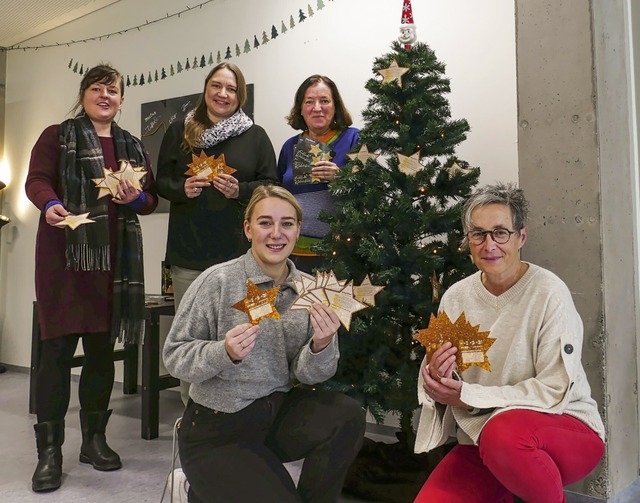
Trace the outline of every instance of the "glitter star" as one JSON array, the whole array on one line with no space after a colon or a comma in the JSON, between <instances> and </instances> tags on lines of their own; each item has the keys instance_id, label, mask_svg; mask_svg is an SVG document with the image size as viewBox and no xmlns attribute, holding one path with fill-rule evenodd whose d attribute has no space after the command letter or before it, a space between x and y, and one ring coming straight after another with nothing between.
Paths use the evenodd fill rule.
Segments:
<instances>
[{"instance_id":1,"label":"glitter star","mask_svg":"<svg viewBox=\"0 0 640 503\"><path fill-rule=\"evenodd\" d=\"M238 171L227 165L223 153L217 158L213 155L208 157L203 149L198 156L192 154L192 163L186 165L190 168L184 174L188 176L203 175L207 176L206 180L210 182L217 176L221 174L231 174Z\"/></svg>"},{"instance_id":2,"label":"glitter star","mask_svg":"<svg viewBox=\"0 0 640 503\"><path fill-rule=\"evenodd\" d=\"M247 280L247 296L232 306L234 308L246 313L250 323L254 325L258 324L261 319L266 318L280 319L280 315L275 306L275 301L279 291L279 287L263 290L256 286L251 280Z\"/></svg>"}]
</instances>

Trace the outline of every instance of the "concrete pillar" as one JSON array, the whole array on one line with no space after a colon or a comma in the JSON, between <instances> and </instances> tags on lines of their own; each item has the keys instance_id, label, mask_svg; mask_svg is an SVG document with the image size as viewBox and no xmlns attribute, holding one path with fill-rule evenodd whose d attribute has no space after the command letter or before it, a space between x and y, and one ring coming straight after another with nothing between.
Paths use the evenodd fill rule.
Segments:
<instances>
[{"instance_id":1,"label":"concrete pillar","mask_svg":"<svg viewBox=\"0 0 640 503\"><path fill-rule=\"evenodd\" d=\"M638 293L637 226L637 168L635 155L635 112L633 108L633 69L631 61L630 0L516 0L519 156L519 182L531 203L529 238L522 256L553 271L568 284L584 323L583 359L588 377L607 429L607 451L601 464L586 480L570 488L570 501L640 501L640 496L634 490L639 473L639 456L637 318Z\"/></svg>"}]
</instances>

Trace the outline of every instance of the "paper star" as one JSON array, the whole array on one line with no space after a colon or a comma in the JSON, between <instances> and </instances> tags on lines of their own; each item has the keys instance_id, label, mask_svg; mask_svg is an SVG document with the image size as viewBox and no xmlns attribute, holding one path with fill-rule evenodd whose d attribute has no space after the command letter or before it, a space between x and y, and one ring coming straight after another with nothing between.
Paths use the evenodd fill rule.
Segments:
<instances>
[{"instance_id":1,"label":"paper star","mask_svg":"<svg viewBox=\"0 0 640 503\"><path fill-rule=\"evenodd\" d=\"M135 189L142 191L141 179L144 177L147 172L143 167L133 167L129 161L121 161L119 171L111 173L110 177L114 178L118 182L126 180L130 181Z\"/></svg>"},{"instance_id":2,"label":"paper star","mask_svg":"<svg viewBox=\"0 0 640 503\"><path fill-rule=\"evenodd\" d=\"M383 286L372 285L369 275L366 275L360 286L356 286L354 295L356 299L370 306L375 306L375 295L385 287Z\"/></svg>"},{"instance_id":3,"label":"paper star","mask_svg":"<svg viewBox=\"0 0 640 503\"><path fill-rule=\"evenodd\" d=\"M231 174L238 171L226 164L224 154L222 154L217 158L213 155L208 157L203 149L198 156L192 154L192 163L186 165L190 168L184 174L188 176L203 175L207 176L206 180L210 182L217 176L221 174Z\"/></svg>"},{"instance_id":4,"label":"paper star","mask_svg":"<svg viewBox=\"0 0 640 503\"><path fill-rule=\"evenodd\" d=\"M447 169L449 173L450 178L451 177L460 172L461 173L465 174L469 173L475 169L473 168L462 168L458 163L454 161Z\"/></svg>"},{"instance_id":5,"label":"paper star","mask_svg":"<svg viewBox=\"0 0 640 503\"><path fill-rule=\"evenodd\" d=\"M234 308L246 313L250 323L254 325L258 324L261 319L266 318L280 319L280 315L277 310L274 303L279 291L278 286L267 290L262 290L255 285L251 280L247 280L247 296L243 299L232 306Z\"/></svg>"},{"instance_id":6,"label":"paper star","mask_svg":"<svg viewBox=\"0 0 640 503\"><path fill-rule=\"evenodd\" d=\"M364 144L357 153L353 154L347 154L350 160L359 160L364 166L369 159L376 160L379 156L379 154L371 153L368 151L368 147Z\"/></svg>"},{"instance_id":7,"label":"paper star","mask_svg":"<svg viewBox=\"0 0 640 503\"><path fill-rule=\"evenodd\" d=\"M415 175L419 171L425 168L420 162L419 159L420 152L419 150L410 156L406 156L402 154L398 153L397 154L399 161L399 170L404 173L408 175Z\"/></svg>"},{"instance_id":8,"label":"paper star","mask_svg":"<svg viewBox=\"0 0 640 503\"><path fill-rule=\"evenodd\" d=\"M96 187L100 190L98 191L97 200L105 196L109 195L112 197L116 197L117 193L117 188L119 183L118 179L112 177L113 172L109 169L105 167L102 168L104 177L100 178L94 178L90 179L96 184Z\"/></svg>"},{"instance_id":9,"label":"paper star","mask_svg":"<svg viewBox=\"0 0 640 503\"><path fill-rule=\"evenodd\" d=\"M438 277L436 274L435 269L430 280L432 288L432 302L437 303L439 300L439 296L440 290L442 286Z\"/></svg>"},{"instance_id":10,"label":"paper star","mask_svg":"<svg viewBox=\"0 0 640 503\"><path fill-rule=\"evenodd\" d=\"M352 294L344 292L333 292L327 291L327 296L329 301L329 305L337 315L340 321L347 331L350 329L350 325L353 313L364 309L368 306L355 299Z\"/></svg>"},{"instance_id":11,"label":"paper star","mask_svg":"<svg viewBox=\"0 0 640 503\"><path fill-rule=\"evenodd\" d=\"M446 342L451 342L453 346L457 347L456 360L458 370L462 372L472 366L478 366L490 372L491 366L487 356L487 352L496 339L489 337L490 331L481 332L478 325L474 327L466 320L464 311L453 324L444 310L436 317L431 315L428 328L418 331L413 337L425 346L427 353L427 358L430 359L434 351Z\"/></svg>"},{"instance_id":12,"label":"paper star","mask_svg":"<svg viewBox=\"0 0 640 503\"><path fill-rule=\"evenodd\" d=\"M71 228L71 230L75 230L79 226L85 224L91 223L95 223L95 221L86 217L90 214L88 213L77 215L68 215L63 221L53 224L58 227L62 227L67 226Z\"/></svg>"},{"instance_id":13,"label":"paper star","mask_svg":"<svg viewBox=\"0 0 640 503\"><path fill-rule=\"evenodd\" d=\"M319 144L313 144L309 149L309 153L314 156L320 155L322 151Z\"/></svg>"},{"instance_id":14,"label":"paper star","mask_svg":"<svg viewBox=\"0 0 640 503\"><path fill-rule=\"evenodd\" d=\"M394 59L390 66L386 68L378 70L376 71L383 76L383 83L390 83L396 81L399 87L402 87L402 75L409 71L410 67L399 67L397 61Z\"/></svg>"}]
</instances>

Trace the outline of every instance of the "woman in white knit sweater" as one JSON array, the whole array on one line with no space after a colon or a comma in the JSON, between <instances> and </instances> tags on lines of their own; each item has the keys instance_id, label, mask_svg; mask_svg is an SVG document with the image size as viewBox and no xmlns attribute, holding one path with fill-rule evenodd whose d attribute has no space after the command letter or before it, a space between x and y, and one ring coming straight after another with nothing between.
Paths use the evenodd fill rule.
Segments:
<instances>
[{"instance_id":1,"label":"woman in white knit sweater","mask_svg":"<svg viewBox=\"0 0 640 503\"><path fill-rule=\"evenodd\" d=\"M470 324L490 333L493 343L487 351L491 372L474 365L459 374L455 368L457 348L447 342L434 352L429 361L424 360L419 379L418 392L422 410L415 448L416 452L428 451L446 442L451 435L457 437L458 443L434 470L416 498L416 502L478 503L511 502L514 494L528 503L557 503L565 501L563 486L579 481L591 472L604 453L604 427L581 362L583 326L567 286L550 271L520 260L520 251L527 238L527 202L522 191L513 185L498 184L480 189L466 202L463 212L465 238L478 272L452 286L444 295L440 307L454 321L463 313Z\"/></svg>"}]
</instances>

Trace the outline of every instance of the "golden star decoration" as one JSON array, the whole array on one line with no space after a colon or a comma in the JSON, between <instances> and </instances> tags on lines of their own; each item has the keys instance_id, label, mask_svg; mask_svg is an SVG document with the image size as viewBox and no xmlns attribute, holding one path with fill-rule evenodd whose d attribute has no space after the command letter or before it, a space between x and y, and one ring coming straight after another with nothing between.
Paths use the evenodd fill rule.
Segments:
<instances>
[{"instance_id":1,"label":"golden star decoration","mask_svg":"<svg viewBox=\"0 0 640 503\"><path fill-rule=\"evenodd\" d=\"M453 346L457 347L456 360L458 371L462 372L472 366L478 366L487 371L491 372L491 366L488 358L487 352L494 342L496 338L489 338L490 331L479 332L479 325L473 326L467 321L463 311L453 324L445 311L439 313L437 317L431 315L428 328L420 330L412 337L425 346L427 354L427 360L431 360L432 353L446 342L451 342Z\"/></svg>"},{"instance_id":2,"label":"golden star decoration","mask_svg":"<svg viewBox=\"0 0 640 503\"><path fill-rule=\"evenodd\" d=\"M206 180L210 182L216 177L221 174L231 174L238 171L227 165L223 153L217 159L215 155L207 156L203 149L198 156L192 154L192 163L188 164L189 169L184 174L188 176L203 175L207 176Z\"/></svg>"},{"instance_id":3,"label":"golden star decoration","mask_svg":"<svg viewBox=\"0 0 640 503\"><path fill-rule=\"evenodd\" d=\"M119 180L111 176L113 173L109 168L102 167L104 177L100 178L93 178L91 179L95 185L98 189L97 200L105 196L109 195L112 197L116 197L117 193L117 189L119 184Z\"/></svg>"},{"instance_id":4,"label":"golden star decoration","mask_svg":"<svg viewBox=\"0 0 640 503\"><path fill-rule=\"evenodd\" d=\"M376 160L379 156L379 154L371 153L368 151L368 147L366 145L362 145L360 149L357 153L353 154L347 154L348 158L352 161L359 160L364 166L369 159ZM358 170L357 166L353 166L352 169L353 172L357 172Z\"/></svg>"},{"instance_id":5,"label":"golden star decoration","mask_svg":"<svg viewBox=\"0 0 640 503\"><path fill-rule=\"evenodd\" d=\"M143 167L133 167L129 161L121 161L119 171L111 173L110 177L114 178L118 182L126 180L130 181L135 189L142 191L141 179L148 173Z\"/></svg>"},{"instance_id":6,"label":"golden star decoration","mask_svg":"<svg viewBox=\"0 0 640 503\"><path fill-rule=\"evenodd\" d=\"M310 155L314 156L318 156L320 155L322 151L319 144L313 144L309 149L309 151Z\"/></svg>"},{"instance_id":7,"label":"golden star decoration","mask_svg":"<svg viewBox=\"0 0 640 503\"><path fill-rule=\"evenodd\" d=\"M375 306L375 295L385 287L383 286L372 285L369 275L366 275L360 286L356 286L354 295L357 300L370 306Z\"/></svg>"},{"instance_id":8,"label":"golden star decoration","mask_svg":"<svg viewBox=\"0 0 640 503\"><path fill-rule=\"evenodd\" d=\"M396 81L399 87L402 87L402 76L409 71L410 67L400 67L395 59L394 59L389 67L378 70L376 71L383 76L383 83L390 83Z\"/></svg>"},{"instance_id":9,"label":"golden star decoration","mask_svg":"<svg viewBox=\"0 0 640 503\"><path fill-rule=\"evenodd\" d=\"M317 272L315 278L302 274L300 280L294 280L298 293L298 297L291 306L290 310L307 310L315 303L322 303L332 308L337 315L342 325L349 331L352 314L369 306L356 297L354 283L338 280L333 271L327 272Z\"/></svg>"},{"instance_id":10,"label":"golden star decoration","mask_svg":"<svg viewBox=\"0 0 640 503\"><path fill-rule=\"evenodd\" d=\"M472 169L474 168L462 168L458 163L454 161L447 169L450 177L453 177L455 174L460 173L465 174L469 173L474 170Z\"/></svg>"},{"instance_id":11,"label":"golden star decoration","mask_svg":"<svg viewBox=\"0 0 640 503\"><path fill-rule=\"evenodd\" d=\"M279 291L278 287L263 290L256 286L251 280L247 280L247 296L243 299L232 305L232 307L246 313L250 323L254 325L258 324L261 319L266 318L280 319L280 315L275 306L275 301Z\"/></svg>"},{"instance_id":12,"label":"golden star decoration","mask_svg":"<svg viewBox=\"0 0 640 503\"><path fill-rule=\"evenodd\" d=\"M432 302L437 303L440 297L440 292L442 285L438 276L434 270L430 280L432 288Z\"/></svg>"},{"instance_id":13,"label":"golden star decoration","mask_svg":"<svg viewBox=\"0 0 640 503\"><path fill-rule=\"evenodd\" d=\"M96 222L93 220L88 218L89 213L85 213L78 215L68 215L63 221L53 224L58 227L63 227L67 226L74 230L81 225Z\"/></svg>"},{"instance_id":14,"label":"golden star decoration","mask_svg":"<svg viewBox=\"0 0 640 503\"><path fill-rule=\"evenodd\" d=\"M410 156L406 156L402 154L398 153L397 154L399 161L399 170L404 173L408 175L415 175L419 171L425 168L420 162L420 150L419 150Z\"/></svg>"}]
</instances>

